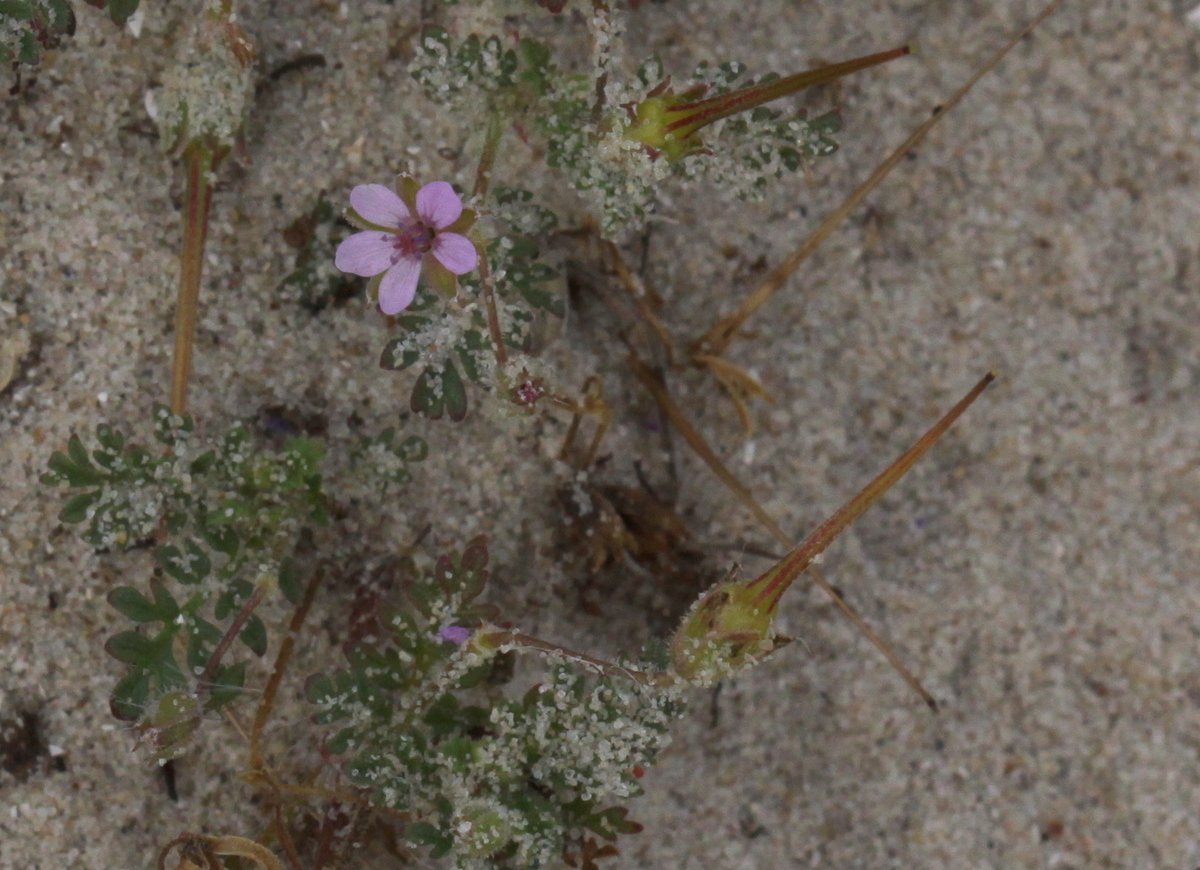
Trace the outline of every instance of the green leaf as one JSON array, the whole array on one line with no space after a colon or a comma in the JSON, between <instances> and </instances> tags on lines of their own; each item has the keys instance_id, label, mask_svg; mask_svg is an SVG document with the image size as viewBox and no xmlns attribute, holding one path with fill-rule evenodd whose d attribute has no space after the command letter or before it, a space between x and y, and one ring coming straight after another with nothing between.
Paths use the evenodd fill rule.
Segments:
<instances>
[{"instance_id":1,"label":"green leaf","mask_svg":"<svg viewBox=\"0 0 1200 870\"><path fill-rule=\"evenodd\" d=\"M97 439L101 445L111 451L118 453L123 449L125 441L123 434L108 424L102 424L97 427Z\"/></svg>"},{"instance_id":2,"label":"green leaf","mask_svg":"<svg viewBox=\"0 0 1200 870\"><path fill-rule=\"evenodd\" d=\"M232 665L222 666L218 669L212 685L208 699L205 704L205 710L215 711L237 699L245 684L247 666L246 662L239 662Z\"/></svg>"},{"instance_id":3,"label":"green leaf","mask_svg":"<svg viewBox=\"0 0 1200 870\"><path fill-rule=\"evenodd\" d=\"M219 597L214 607L213 615L218 621L222 621L236 610L239 603L249 598L253 593L254 586L246 579L237 579L230 583Z\"/></svg>"},{"instance_id":4,"label":"green leaf","mask_svg":"<svg viewBox=\"0 0 1200 870\"><path fill-rule=\"evenodd\" d=\"M317 471L325 457L325 447L321 441L311 438L291 438L285 445L285 461L289 467L289 471L294 473L296 483L299 484Z\"/></svg>"},{"instance_id":5,"label":"green leaf","mask_svg":"<svg viewBox=\"0 0 1200 870\"><path fill-rule=\"evenodd\" d=\"M473 382L482 383L482 374L479 364L479 358L490 347L480 331L472 329L464 332L462 341L457 347L458 356L467 377Z\"/></svg>"},{"instance_id":6,"label":"green leaf","mask_svg":"<svg viewBox=\"0 0 1200 870\"><path fill-rule=\"evenodd\" d=\"M73 9L68 0L48 0L48 9L52 18L50 26L54 32L73 35L75 31L76 21Z\"/></svg>"},{"instance_id":7,"label":"green leaf","mask_svg":"<svg viewBox=\"0 0 1200 870\"><path fill-rule=\"evenodd\" d=\"M0 0L0 15L4 15L22 21L30 20L32 16L32 9L28 0Z\"/></svg>"},{"instance_id":8,"label":"green leaf","mask_svg":"<svg viewBox=\"0 0 1200 870\"><path fill-rule=\"evenodd\" d=\"M192 673L197 673L207 667L209 658L213 650L222 639L224 634L216 625L198 616L192 616L184 631L187 642L186 662L189 669Z\"/></svg>"},{"instance_id":9,"label":"green leaf","mask_svg":"<svg viewBox=\"0 0 1200 870\"><path fill-rule=\"evenodd\" d=\"M124 25L126 22L136 11L139 5L139 0L108 0L108 8L110 16L113 22L118 25Z\"/></svg>"},{"instance_id":10,"label":"green leaf","mask_svg":"<svg viewBox=\"0 0 1200 870\"><path fill-rule=\"evenodd\" d=\"M409 824L405 830L405 837L415 844L431 846L431 858L437 859L442 857L450 851L454 844L453 836L448 830L444 830L426 822L415 822Z\"/></svg>"},{"instance_id":11,"label":"green leaf","mask_svg":"<svg viewBox=\"0 0 1200 870\"><path fill-rule=\"evenodd\" d=\"M107 475L89 465L85 466L80 466L76 464L62 452L55 451L48 462L51 474L63 479L71 486L76 487L93 486L107 482ZM47 483L54 483L58 481L43 481Z\"/></svg>"},{"instance_id":12,"label":"green leaf","mask_svg":"<svg viewBox=\"0 0 1200 870\"><path fill-rule=\"evenodd\" d=\"M412 411L432 420L440 419L444 410L443 384L441 375L426 367L418 377L413 389L410 401L410 407Z\"/></svg>"},{"instance_id":13,"label":"green leaf","mask_svg":"<svg viewBox=\"0 0 1200 870\"><path fill-rule=\"evenodd\" d=\"M332 678L323 674L317 674L309 677L305 684L305 696L310 703L321 706L329 704L338 694Z\"/></svg>"},{"instance_id":14,"label":"green leaf","mask_svg":"<svg viewBox=\"0 0 1200 870\"><path fill-rule=\"evenodd\" d=\"M158 618L165 623L171 623L177 618L180 612L179 606L175 599L170 593L160 578L151 578L150 585L154 600L154 605L158 614Z\"/></svg>"},{"instance_id":15,"label":"green leaf","mask_svg":"<svg viewBox=\"0 0 1200 870\"><path fill-rule=\"evenodd\" d=\"M327 752L333 755L341 755L346 753L354 743L356 736L356 730L353 728L345 728L335 734L328 739L325 746Z\"/></svg>"},{"instance_id":16,"label":"green leaf","mask_svg":"<svg viewBox=\"0 0 1200 870\"><path fill-rule=\"evenodd\" d=\"M643 831L643 825L628 819L628 809L623 807L611 807L595 815L588 821L597 820L602 820L598 825L587 824L587 826L606 839L615 840L618 834L635 834Z\"/></svg>"},{"instance_id":17,"label":"green leaf","mask_svg":"<svg viewBox=\"0 0 1200 870\"><path fill-rule=\"evenodd\" d=\"M465 601L471 601L482 593L487 583L488 575L486 568L488 560L487 540L485 536L480 536L470 542L464 552L461 559L458 572L460 583Z\"/></svg>"},{"instance_id":18,"label":"green leaf","mask_svg":"<svg viewBox=\"0 0 1200 870\"><path fill-rule=\"evenodd\" d=\"M111 636L105 645L106 652L119 661L149 669L161 655L162 645L154 639L149 638L136 630L128 630Z\"/></svg>"},{"instance_id":19,"label":"green leaf","mask_svg":"<svg viewBox=\"0 0 1200 870\"><path fill-rule=\"evenodd\" d=\"M521 287L521 296L533 307L547 311L559 317L565 317L565 308L562 298L556 294L539 287Z\"/></svg>"},{"instance_id":20,"label":"green leaf","mask_svg":"<svg viewBox=\"0 0 1200 870\"><path fill-rule=\"evenodd\" d=\"M522 56L527 65L533 68L543 68L550 63L552 56L549 45L530 38L522 38L519 46Z\"/></svg>"},{"instance_id":21,"label":"green leaf","mask_svg":"<svg viewBox=\"0 0 1200 870\"><path fill-rule=\"evenodd\" d=\"M298 604L303 596L304 588L300 572L293 560L284 558L280 565L278 576L279 588L290 604Z\"/></svg>"},{"instance_id":22,"label":"green leaf","mask_svg":"<svg viewBox=\"0 0 1200 870\"><path fill-rule=\"evenodd\" d=\"M136 622L141 623L157 621L161 619L158 607L148 599L136 588L128 586L113 588L106 597L110 605L123 615Z\"/></svg>"},{"instance_id":23,"label":"green leaf","mask_svg":"<svg viewBox=\"0 0 1200 870\"><path fill-rule=\"evenodd\" d=\"M90 460L86 449L77 435L72 434L68 442L68 454L72 462L77 466L85 468L91 465Z\"/></svg>"},{"instance_id":24,"label":"green leaf","mask_svg":"<svg viewBox=\"0 0 1200 870\"><path fill-rule=\"evenodd\" d=\"M453 362L448 360L443 371L443 398L449 418L456 423L463 420L467 413L467 397L464 383L458 371Z\"/></svg>"},{"instance_id":25,"label":"green leaf","mask_svg":"<svg viewBox=\"0 0 1200 870\"><path fill-rule=\"evenodd\" d=\"M448 598L460 591L459 579L450 555L444 554L437 558L434 570L434 578Z\"/></svg>"},{"instance_id":26,"label":"green leaf","mask_svg":"<svg viewBox=\"0 0 1200 870\"><path fill-rule=\"evenodd\" d=\"M177 415L167 406L157 402L153 407L152 415L155 425L155 436L158 441L169 446L174 446L181 435L191 434L194 430L194 420L188 415ZM136 0L133 4L136 8Z\"/></svg>"},{"instance_id":27,"label":"green leaf","mask_svg":"<svg viewBox=\"0 0 1200 870\"><path fill-rule=\"evenodd\" d=\"M87 519L87 510L100 499L101 492L98 490L79 494L67 500L58 516L59 521L66 523L78 523Z\"/></svg>"},{"instance_id":28,"label":"green leaf","mask_svg":"<svg viewBox=\"0 0 1200 870\"><path fill-rule=\"evenodd\" d=\"M385 345L380 357L379 366L385 370L400 371L406 369L415 363L420 357L420 352L415 348L404 346L407 342L406 338L402 337L391 340Z\"/></svg>"},{"instance_id":29,"label":"green leaf","mask_svg":"<svg viewBox=\"0 0 1200 870\"><path fill-rule=\"evenodd\" d=\"M36 37L32 30L23 32L19 41L19 50L17 54L17 60L21 63L29 65L36 64L40 58L40 54L39 45Z\"/></svg>"},{"instance_id":30,"label":"green leaf","mask_svg":"<svg viewBox=\"0 0 1200 870\"><path fill-rule=\"evenodd\" d=\"M396 450L396 454L406 462L419 462L425 460L428 455L428 445L426 441L419 436L413 435L403 440Z\"/></svg>"},{"instance_id":31,"label":"green leaf","mask_svg":"<svg viewBox=\"0 0 1200 870\"><path fill-rule=\"evenodd\" d=\"M149 696L151 678L148 671L138 668L130 672L117 683L110 698L110 710L117 719L123 721L135 721L146 712L146 702Z\"/></svg>"},{"instance_id":32,"label":"green leaf","mask_svg":"<svg viewBox=\"0 0 1200 870\"><path fill-rule=\"evenodd\" d=\"M203 529L202 535L204 539L212 548L233 558L237 555L240 542L238 534L234 529L228 526L216 526Z\"/></svg>"},{"instance_id":33,"label":"green leaf","mask_svg":"<svg viewBox=\"0 0 1200 870\"><path fill-rule=\"evenodd\" d=\"M194 540L188 538L183 541L184 551L171 544L161 545L156 552L156 560L167 574L183 584L195 584L207 577L211 570L211 563L206 553Z\"/></svg>"},{"instance_id":34,"label":"green leaf","mask_svg":"<svg viewBox=\"0 0 1200 870\"><path fill-rule=\"evenodd\" d=\"M216 461L216 455L214 451L207 451L193 461L189 468L190 473L194 475L204 475L212 468Z\"/></svg>"},{"instance_id":35,"label":"green leaf","mask_svg":"<svg viewBox=\"0 0 1200 870\"><path fill-rule=\"evenodd\" d=\"M238 636L259 658L266 653L268 643L267 630L262 620L256 615L251 615Z\"/></svg>"}]
</instances>

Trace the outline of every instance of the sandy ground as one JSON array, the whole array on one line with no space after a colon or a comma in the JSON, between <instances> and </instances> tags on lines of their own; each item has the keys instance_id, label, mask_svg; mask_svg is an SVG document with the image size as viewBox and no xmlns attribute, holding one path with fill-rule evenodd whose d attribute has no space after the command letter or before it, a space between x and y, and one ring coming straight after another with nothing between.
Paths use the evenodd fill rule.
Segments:
<instances>
[{"instance_id":1,"label":"sandy ground","mask_svg":"<svg viewBox=\"0 0 1200 870\"><path fill-rule=\"evenodd\" d=\"M754 408L756 432L748 441L712 383L694 370L673 376L671 389L786 529L801 535L886 464L990 367L1001 377L934 452L830 551L827 572L928 683L944 710L931 715L857 633L814 591L794 589L782 608L786 631L802 640L716 695L701 693L632 811L648 828L626 842L613 868L1189 868L1200 864L1200 595L1194 567L1200 559L1200 151L1200 30L1186 24L1187 2L1072 1L1010 56L751 323L758 338L735 345L730 358L758 373L777 400ZM240 741L218 722L180 763L178 803L106 711L117 667L100 646L120 624L102 599L109 587L145 577L146 559L95 555L55 519L59 503L36 482L51 451L100 422L142 420L167 388L182 176L148 136L143 95L162 75L181 4L149 1L138 39L81 4L79 35L23 93L4 99L0 172L0 369L16 367L0 405L0 717L36 709L44 755L20 777L0 773L0 868L150 867L157 847L183 830L255 834L239 784ZM416 2L281 3L245 2L243 20L268 69L305 52L322 52L328 65L292 73L265 87L254 107L246 162L226 168L214 204L192 405L206 433L279 403L327 418L333 451L349 443L355 413L369 432L398 421L409 382L374 365L386 328L362 300L313 316L277 298L291 255L280 233L324 189L343 199L352 184L386 180L402 162L423 176L469 181L474 141L469 121L425 104L391 52L416 18ZM843 151L754 205L724 203L705 190L670 194L649 235L645 273L663 289L672 330L690 339L748 289L1036 8L1029 2L854 0L844 2L648 2L630 18L630 56L656 50L676 73L703 59L741 58L755 71L797 69L918 39L922 52L818 95L844 111ZM503 424L484 411L462 425L410 423L430 440L434 453L405 492L357 519L363 552L406 543L431 518L431 543L453 545L481 531L493 537L497 599L527 629L575 647L608 654L651 630L644 579L609 579L603 618L579 610L576 572L561 552L554 492L564 472L552 462L565 420ZM551 356L570 386L597 372L618 411L605 478L632 484L634 456L661 478L671 460L679 473L679 507L700 542L769 544L770 539L680 444L666 459L645 429L653 414L623 365L601 305L584 293ZM570 202L515 144L498 170ZM583 32L567 17L563 39Z\"/></svg>"}]
</instances>

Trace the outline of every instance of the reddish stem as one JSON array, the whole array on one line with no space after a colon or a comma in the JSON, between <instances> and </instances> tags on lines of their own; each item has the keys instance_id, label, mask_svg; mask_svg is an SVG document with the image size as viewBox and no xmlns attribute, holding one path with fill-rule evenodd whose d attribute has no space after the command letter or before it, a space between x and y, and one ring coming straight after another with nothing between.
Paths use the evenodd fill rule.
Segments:
<instances>
[{"instance_id":1,"label":"reddish stem","mask_svg":"<svg viewBox=\"0 0 1200 870\"><path fill-rule=\"evenodd\" d=\"M265 594L265 586L260 583L238 613L230 627L218 643L211 656L199 680L199 685L202 690L211 684L216 674L223 656L262 600Z\"/></svg>"},{"instance_id":2,"label":"reddish stem","mask_svg":"<svg viewBox=\"0 0 1200 870\"><path fill-rule=\"evenodd\" d=\"M183 153L187 175L184 220L184 242L181 257L180 284L176 311L174 357L171 390L171 409L179 415L185 411L193 348L198 296L200 288L208 222L213 189L210 176L217 159L212 148L200 139L191 143Z\"/></svg>"},{"instance_id":3,"label":"reddish stem","mask_svg":"<svg viewBox=\"0 0 1200 870\"><path fill-rule=\"evenodd\" d=\"M975 400L995 377L990 371L975 387L890 466L831 516L775 566L751 583L747 588L763 584L755 599L755 604L773 606L783 592L839 534L875 502L911 468L942 436L953 423Z\"/></svg>"}]
</instances>

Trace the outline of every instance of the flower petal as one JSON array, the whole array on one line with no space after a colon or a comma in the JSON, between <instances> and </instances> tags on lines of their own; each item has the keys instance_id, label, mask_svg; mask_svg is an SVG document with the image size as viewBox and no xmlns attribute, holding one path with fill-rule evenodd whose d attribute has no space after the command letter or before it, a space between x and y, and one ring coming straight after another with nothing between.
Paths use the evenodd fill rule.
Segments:
<instances>
[{"instance_id":1,"label":"flower petal","mask_svg":"<svg viewBox=\"0 0 1200 870\"><path fill-rule=\"evenodd\" d=\"M395 192L383 185L377 184L355 186L350 195L350 203L359 216L368 222L382 226L399 228L410 219L409 209Z\"/></svg>"},{"instance_id":2,"label":"flower petal","mask_svg":"<svg viewBox=\"0 0 1200 870\"><path fill-rule=\"evenodd\" d=\"M455 233L440 233L435 237L432 248L433 256L447 269L458 276L474 270L477 265L477 252L473 243L465 236Z\"/></svg>"},{"instance_id":3,"label":"flower petal","mask_svg":"<svg viewBox=\"0 0 1200 870\"><path fill-rule=\"evenodd\" d=\"M446 641L459 645L463 644L470 638L472 631L466 627L450 624L440 628L438 632L438 637Z\"/></svg>"},{"instance_id":4,"label":"flower petal","mask_svg":"<svg viewBox=\"0 0 1200 870\"><path fill-rule=\"evenodd\" d=\"M379 288L379 305L383 313L389 315L395 314L405 309L413 301L421 270L421 260L417 256L401 259L385 273Z\"/></svg>"},{"instance_id":5,"label":"flower petal","mask_svg":"<svg viewBox=\"0 0 1200 870\"><path fill-rule=\"evenodd\" d=\"M463 211L462 201L449 183L441 181L427 183L417 192L416 201L418 215L425 223L438 229L443 229L456 221Z\"/></svg>"},{"instance_id":6,"label":"flower petal","mask_svg":"<svg viewBox=\"0 0 1200 870\"><path fill-rule=\"evenodd\" d=\"M351 235L338 245L335 257L335 267L341 271L367 277L373 276L391 267L396 253L394 236L376 231L367 231Z\"/></svg>"}]
</instances>

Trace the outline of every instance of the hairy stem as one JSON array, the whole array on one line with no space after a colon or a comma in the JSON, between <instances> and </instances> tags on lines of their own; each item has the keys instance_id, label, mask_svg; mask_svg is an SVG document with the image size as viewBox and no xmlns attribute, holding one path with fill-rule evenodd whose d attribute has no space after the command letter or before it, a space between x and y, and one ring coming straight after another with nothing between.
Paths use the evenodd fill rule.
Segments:
<instances>
[{"instance_id":1,"label":"hairy stem","mask_svg":"<svg viewBox=\"0 0 1200 870\"><path fill-rule=\"evenodd\" d=\"M660 672L650 673L622 666L569 649L514 630L489 632L482 641L489 646L501 647L506 646L533 650L554 656L558 656L588 667L605 676L624 678L648 686L664 687L676 683L677 679L674 674Z\"/></svg>"},{"instance_id":2,"label":"hairy stem","mask_svg":"<svg viewBox=\"0 0 1200 870\"><path fill-rule=\"evenodd\" d=\"M482 297L485 303L487 324L497 364L502 367L507 363L508 357L499 320L495 297L494 283L487 258L485 253L481 251L478 262L478 267L482 291Z\"/></svg>"},{"instance_id":3,"label":"hairy stem","mask_svg":"<svg viewBox=\"0 0 1200 870\"><path fill-rule=\"evenodd\" d=\"M199 680L199 685L201 692L212 684L223 656L255 610L264 598L266 590L265 584L259 583L254 592L246 601L228 629L215 648Z\"/></svg>"}]
</instances>

